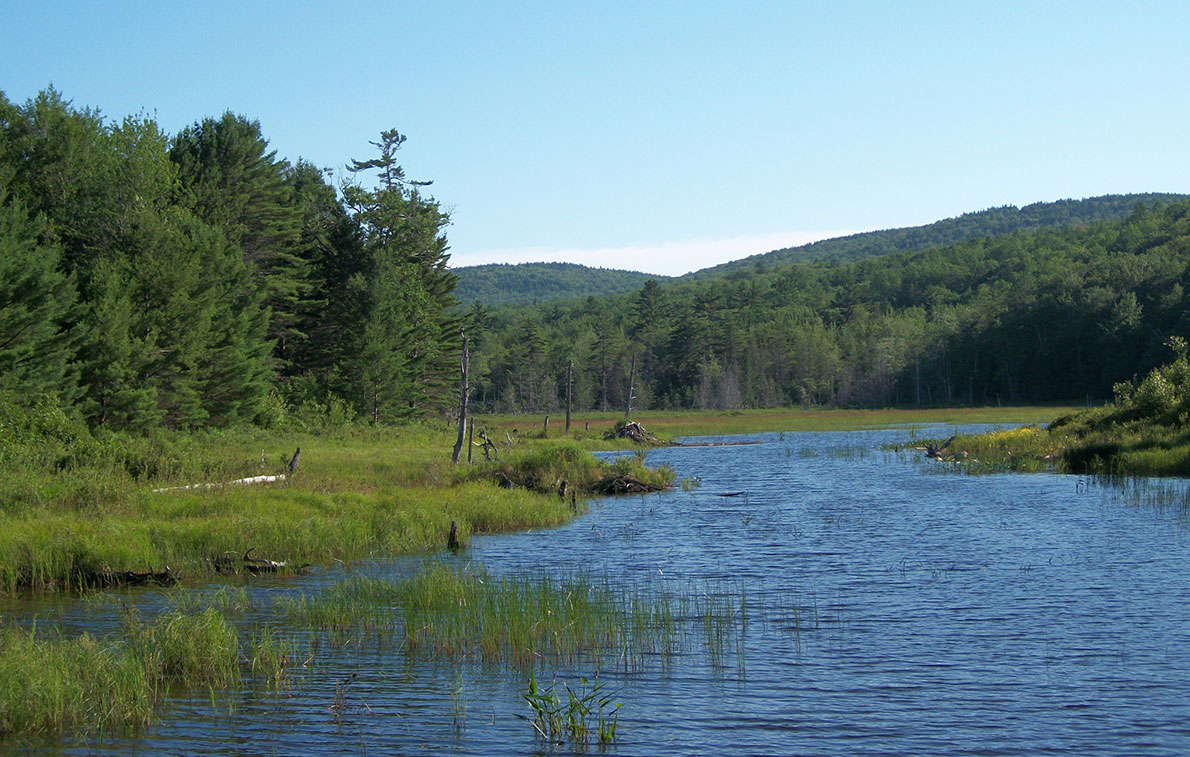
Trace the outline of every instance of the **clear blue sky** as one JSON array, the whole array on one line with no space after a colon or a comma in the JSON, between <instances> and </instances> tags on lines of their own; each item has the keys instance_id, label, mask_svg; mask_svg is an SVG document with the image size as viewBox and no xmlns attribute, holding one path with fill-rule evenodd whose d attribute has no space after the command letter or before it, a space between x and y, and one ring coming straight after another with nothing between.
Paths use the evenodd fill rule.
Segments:
<instances>
[{"instance_id":1,"label":"clear blue sky","mask_svg":"<svg viewBox=\"0 0 1190 757\"><path fill-rule=\"evenodd\" d=\"M449 235L455 264L554 259L672 274L833 233L919 224L993 206L1141 191L1190 192L1190 2L623 2L399 2L347 3L8 2L0 10L0 91L20 103L51 83L78 106L97 106L111 119L146 110L169 132L228 109L258 119L277 154L340 169L349 159L367 157L380 131L394 126L409 137L401 156L409 177L434 180L431 192L454 215Z\"/></svg>"}]
</instances>

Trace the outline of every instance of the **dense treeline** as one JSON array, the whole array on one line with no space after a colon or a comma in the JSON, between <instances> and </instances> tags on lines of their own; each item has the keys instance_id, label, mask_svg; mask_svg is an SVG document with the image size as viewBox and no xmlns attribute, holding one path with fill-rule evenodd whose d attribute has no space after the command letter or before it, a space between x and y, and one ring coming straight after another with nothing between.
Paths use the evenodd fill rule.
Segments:
<instances>
[{"instance_id":1,"label":"dense treeline","mask_svg":"<svg viewBox=\"0 0 1190 757\"><path fill-rule=\"evenodd\" d=\"M1165 337L1187 332L1184 290L1190 283L1190 204L1170 204L1137 210L1123 220L1084 226L1097 213L1114 213L1138 195L979 215L979 224L1070 219L1076 228L1013 233L850 262L824 261L739 269L726 277L645 284L632 293L494 310L474 303L464 312L455 306L456 277L447 269L446 214L396 162L405 137L387 130L337 183L313 164L279 159L254 121L230 113L201 120L171 136L145 115L113 123L49 90L20 106L0 97L0 405L35 407L51 399L94 427L134 430L273 422L301 413L385 422L452 408L462 326L472 338L472 375L478 409L536 412L560 407L571 368L576 408L623 408L631 381L635 408L728 408L805 404L884 405L1016 402L1105 398L1116 383L1155 366Z\"/></svg>"},{"instance_id":2,"label":"dense treeline","mask_svg":"<svg viewBox=\"0 0 1190 757\"><path fill-rule=\"evenodd\" d=\"M474 306L470 316L481 326L478 400L489 409L542 412L560 406L568 366L574 364L574 396L580 407L620 408L625 404L629 372L635 355L634 406L716 408L797 404L881 405L1065 401L1110 398L1113 384L1144 373L1164 357L1163 339L1190 330L1184 289L1190 285L1190 202L1137 210L1122 220L1066 230L1010 234L912 253L898 253L851 263L805 263L713 279L665 285L648 283L636 294L491 312Z\"/></svg>"},{"instance_id":3,"label":"dense treeline","mask_svg":"<svg viewBox=\"0 0 1190 757\"><path fill-rule=\"evenodd\" d=\"M664 279L668 278L632 271L589 267L570 263L523 263L519 264L491 264L453 268L459 282L455 293L458 300L465 304L480 302L488 306L530 303L636 291L649 279Z\"/></svg>"},{"instance_id":4,"label":"dense treeline","mask_svg":"<svg viewBox=\"0 0 1190 757\"><path fill-rule=\"evenodd\" d=\"M7 402L29 406L50 396L81 414L92 426L132 430L270 421L290 402L384 421L432 410L444 403L456 362L459 324L449 313L455 279L446 268L445 212L401 171L395 156L405 137L388 130L374 143L375 157L353 163L345 180L335 187L325 172L302 160L291 164L271 151L258 123L231 113L204 119L172 136L143 114L112 124L94 110L77 108L52 89L19 106L0 96L0 388Z\"/></svg>"},{"instance_id":5,"label":"dense treeline","mask_svg":"<svg viewBox=\"0 0 1190 757\"><path fill-rule=\"evenodd\" d=\"M706 278L721 277L743 270L812 261L854 261L896 252L916 251L959 243L969 240L1025 231L1070 228L1125 217L1138 205L1176 202L1190 198L1186 195L1163 193L1111 195L1075 200L1071 199L1032 204L1021 208L1010 205L969 213L921 226L860 233L755 255L688 274L684 278Z\"/></svg>"}]
</instances>

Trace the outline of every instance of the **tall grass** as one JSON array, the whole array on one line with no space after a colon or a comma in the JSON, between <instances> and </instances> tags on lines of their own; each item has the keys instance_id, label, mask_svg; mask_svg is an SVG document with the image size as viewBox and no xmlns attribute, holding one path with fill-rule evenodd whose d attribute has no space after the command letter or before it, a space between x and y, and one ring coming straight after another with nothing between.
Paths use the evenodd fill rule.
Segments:
<instances>
[{"instance_id":1,"label":"tall grass","mask_svg":"<svg viewBox=\"0 0 1190 757\"><path fill-rule=\"evenodd\" d=\"M726 664L734 643L743 637L747 620L745 595L735 587L701 587L676 595L661 585L617 586L607 577L596 578L583 574L564 576L493 576L478 568L471 570L431 562L409 575L393 579L353 576L316 594L278 600L278 607L290 624L307 626L328 634L335 645L358 642L370 636L396 636L408 655L433 659L469 660L518 668L587 662L599 669L610 667L638 669L651 660L667 665L674 655L697 650L717 666Z\"/></svg>"},{"instance_id":2,"label":"tall grass","mask_svg":"<svg viewBox=\"0 0 1190 757\"><path fill-rule=\"evenodd\" d=\"M471 534L556 525L574 516L574 510L554 496L500 487L449 465L450 444L446 430L416 426L399 430L363 430L330 438L301 436L285 440L258 431L197 435L170 448L170 463L150 466L156 473L135 477L112 459L25 477L23 465L39 455L31 452L16 463L0 454L0 487L25 479L38 496L0 510L0 592L23 590L68 590L105 583L125 572L169 568L185 577L210 572L216 559L227 554L236 560L247 551L293 565L427 551L444 547L451 522L456 521L464 544ZM304 448L300 474L279 484L154 492L166 485L278 471L292 444ZM75 474L111 483L86 504L55 494ZM266 448L264 469L260 468L261 448Z\"/></svg>"},{"instance_id":3,"label":"tall grass","mask_svg":"<svg viewBox=\"0 0 1190 757\"><path fill-rule=\"evenodd\" d=\"M90 734L122 734L134 732L150 724L162 700L171 693L225 689L238 686L244 680L257 681L274 690L282 685L294 657L292 645L285 643L274 629L258 630L242 643L239 634L222 612L210 607L199 611L171 610L148 622L132 610L126 610L121 632L102 638L87 633L73 638L39 629L0 629L0 739L20 738L29 741L71 732Z\"/></svg>"}]
</instances>

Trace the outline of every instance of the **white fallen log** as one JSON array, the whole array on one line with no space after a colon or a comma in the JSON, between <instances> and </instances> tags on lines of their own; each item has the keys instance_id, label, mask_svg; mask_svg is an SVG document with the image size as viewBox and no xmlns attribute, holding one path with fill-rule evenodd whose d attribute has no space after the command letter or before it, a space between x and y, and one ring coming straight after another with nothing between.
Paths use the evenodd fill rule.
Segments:
<instances>
[{"instance_id":1,"label":"white fallen log","mask_svg":"<svg viewBox=\"0 0 1190 757\"><path fill-rule=\"evenodd\" d=\"M279 475L263 475L244 478L226 482L204 483L154 489L153 493L159 493L173 491L200 489L208 489L227 486L240 485L247 485L261 483L267 483L281 481L286 479L286 475L281 474Z\"/></svg>"}]
</instances>

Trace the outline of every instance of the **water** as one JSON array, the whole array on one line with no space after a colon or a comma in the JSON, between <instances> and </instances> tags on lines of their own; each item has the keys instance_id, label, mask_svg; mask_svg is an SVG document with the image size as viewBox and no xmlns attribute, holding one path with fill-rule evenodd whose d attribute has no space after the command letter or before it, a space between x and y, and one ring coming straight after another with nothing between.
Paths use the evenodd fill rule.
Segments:
<instances>
[{"instance_id":1,"label":"water","mask_svg":"<svg viewBox=\"0 0 1190 757\"><path fill-rule=\"evenodd\" d=\"M583 570L633 584L686 591L733 586L747 593L749 621L741 641L713 662L694 645L665 666L598 672L623 704L613 754L987 754L1190 753L1190 536L1184 507L1135 505L1131 495L1075 477L1043 474L953 475L917 455L881 452L878 446L909 437L911 430L757 435L760 445L674 448L651 451L647 459L702 481L697 488L601 501L589 514L559 529L477 539L458 560L482 563L491 573ZM431 754L570 753L574 747L544 745L515 713L527 714L525 674L471 663L408 660L398 643L323 651L317 664L281 696L246 689L212 703L209 696L172 702L158 725L138 739L62 748L81 752ZM310 588L335 577L334 573L252 585L262 597ZM65 626L106 623L103 601L61 612ZM580 675L595 680L595 665L538 670L577 686ZM1180 482L1155 483L1167 505ZM133 596L143 607L161 601L154 591ZM408 563L368 566L379 572L408 569Z\"/></svg>"}]
</instances>

